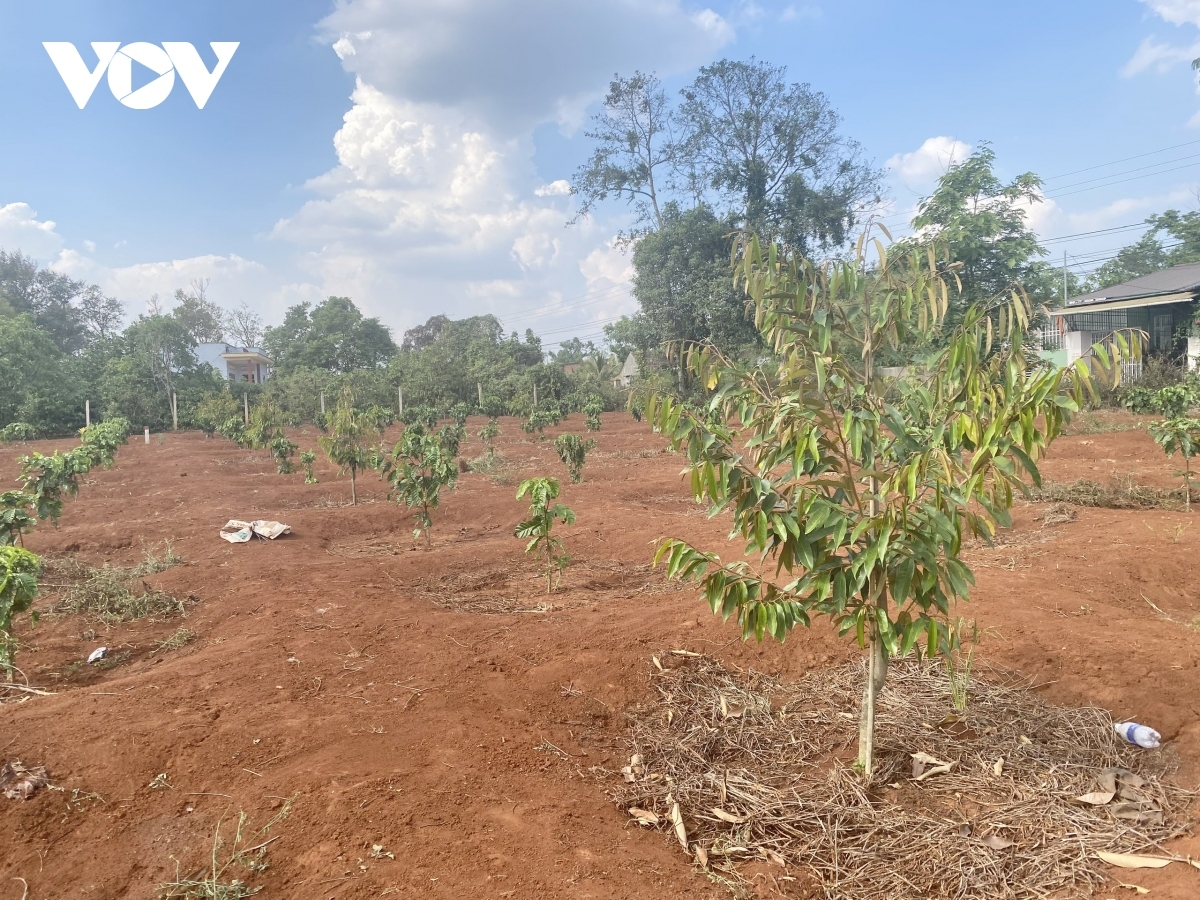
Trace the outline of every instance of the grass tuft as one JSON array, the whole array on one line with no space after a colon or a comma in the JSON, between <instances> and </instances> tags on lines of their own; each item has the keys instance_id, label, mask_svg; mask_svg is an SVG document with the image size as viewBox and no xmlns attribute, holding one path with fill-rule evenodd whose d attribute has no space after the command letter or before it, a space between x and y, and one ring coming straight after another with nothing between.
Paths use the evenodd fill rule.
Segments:
<instances>
[{"instance_id":1,"label":"grass tuft","mask_svg":"<svg viewBox=\"0 0 1200 900\"><path fill-rule=\"evenodd\" d=\"M46 566L49 577L44 587L61 589L60 598L53 608L54 612L93 616L109 624L150 617L164 618L184 613L183 600L169 593L150 586L142 578L179 565L182 561L168 542L161 558L148 551L141 563L131 567L105 565L95 568L70 557L48 561Z\"/></svg>"}]
</instances>

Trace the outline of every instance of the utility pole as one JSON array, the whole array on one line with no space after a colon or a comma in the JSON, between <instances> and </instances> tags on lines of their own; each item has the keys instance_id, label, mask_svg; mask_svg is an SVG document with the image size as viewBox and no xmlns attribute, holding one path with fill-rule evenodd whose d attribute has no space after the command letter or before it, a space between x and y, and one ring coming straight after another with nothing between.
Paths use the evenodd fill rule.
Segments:
<instances>
[{"instance_id":1,"label":"utility pole","mask_svg":"<svg viewBox=\"0 0 1200 900\"><path fill-rule=\"evenodd\" d=\"M1064 248L1063 261L1063 305L1065 306L1068 298L1067 293L1067 252Z\"/></svg>"},{"instance_id":2,"label":"utility pole","mask_svg":"<svg viewBox=\"0 0 1200 900\"><path fill-rule=\"evenodd\" d=\"M403 417L403 399L402 386L398 384L398 414Z\"/></svg>"}]
</instances>

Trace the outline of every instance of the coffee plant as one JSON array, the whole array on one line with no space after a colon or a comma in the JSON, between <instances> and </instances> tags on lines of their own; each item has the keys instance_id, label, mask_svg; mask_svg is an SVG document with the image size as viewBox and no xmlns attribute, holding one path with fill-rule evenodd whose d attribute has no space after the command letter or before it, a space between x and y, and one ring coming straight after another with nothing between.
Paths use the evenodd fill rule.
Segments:
<instances>
[{"instance_id":1,"label":"coffee plant","mask_svg":"<svg viewBox=\"0 0 1200 900\"><path fill-rule=\"evenodd\" d=\"M292 457L299 446L282 435L271 440L268 447L276 463L278 474L292 474L295 470Z\"/></svg>"},{"instance_id":2,"label":"coffee plant","mask_svg":"<svg viewBox=\"0 0 1200 900\"><path fill-rule=\"evenodd\" d=\"M471 408L468 404L460 402L452 406L449 411L451 417L457 426L464 427L471 412Z\"/></svg>"},{"instance_id":3,"label":"coffee plant","mask_svg":"<svg viewBox=\"0 0 1200 900\"><path fill-rule=\"evenodd\" d=\"M579 483L582 479L582 470L586 460L587 453L596 446L596 441L592 439L585 440L575 434L562 434L555 441L555 447L560 459L567 468L572 482Z\"/></svg>"},{"instance_id":4,"label":"coffee plant","mask_svg":"<svg viewBox=\"0 0 1200 900\"><path fill-rule=\"evenodd\" d=\"M1177 451L1184 459L1184 469L1174 475L1183 479L1186 509L1190 512L1190 497L1194 477L1191 471L1191 458L1200 452L1200 420L1183 416L1178 416L1161 422L1150 423L1149 429L1152 437L1170 459Z\"/></svg>"},{"instance_id":5,"label":"coffee plant","mask_svg":"<svg viewBox=\"0 0 1200 900\"><path fill-rule=\"evenodd\" d=\"M65 496L75 496L78 492L80 480L91 468L91 454L81 447L64 453L57 451L48 456L37 452L22 458L20 479L25 492L33 497L33 506L38 520L49 520L55 525L62 513Z\"/></svg>"},{"instance_id":6,"label":"coffee plant","mask_svg":"<svg viewBox=\"0 0 1200 900\"><path fill-rule=\"evenodd\" d=\"M23 535L35 527L36 520L30 510L36 500L33 495L20 491L6 491L0 494L0 546L23 544Z\"/></svg>"},{"instance_id":7,"label":"coffee plant","mask_svg":"<svg viewBox=\"0 0 1200 900\"><path fill-rule=\"evenodd\" d=\"M601 414L603 411L603 405L599 400L592 398L584 405L583 410L585 417L585 423L587 430L592 432L599 431L601 427Z\"/></svg>"},{"instance_id":8,"label":"coffee plant","mask_svg":"<svg viewBox=\"0 0 1200 900\"><path fill-rule=\"evenodd\" d=\"M439 418L438 412L434 407L423 405L416 405L406 408L401 416L401 421L407 425L419 424L429 430L435 429Z\"/></svg>"},{"instance_id":9,"label":"coffee plant","mask_svg":"<svg viewBox=\"0 0 1200 900\"><path fill-rule=\"evenodd\" d=\"M41 569L40 558L21 547L10 546L0 546L0 668L6 672L9 682L13 679L15 669L14 660L17 644L12 632L14 616L27 610L38 593L37 578ZM38 616L34 612L31 618L35 624Z\"/></svg>"},{"instance_id":10,"label":"coffee plant","mask_svg":"<svg viewBox=\"0 0 1200 900\"><path fill-rule=\"evenodd\" d=\"M18 422L13 422L0 429L0 442L9 443L30 441L35 439L37 433L35 427L26 423Z\"/></svg>"},{"instance_id":11,"label":"coffee plant","mask_svg":"<svg viewBox=\"0 0 1200 900\"><path fill-rule=\"evenodd\" d=\"M206 437L211 438L216 432L220 431L226 422L236 417L240 421L241 411L235 398L225 389L207 396L198 403L196 408L195 417L197 423Z\"/></svg>"}]
</instances>

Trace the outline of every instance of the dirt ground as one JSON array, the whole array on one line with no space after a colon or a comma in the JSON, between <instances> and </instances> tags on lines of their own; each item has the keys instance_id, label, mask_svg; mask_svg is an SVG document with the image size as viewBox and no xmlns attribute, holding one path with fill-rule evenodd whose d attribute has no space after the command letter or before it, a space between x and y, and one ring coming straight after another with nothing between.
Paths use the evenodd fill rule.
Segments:
<instances>
[{"instance_id":1,"label":"dirt ground","mask_svg":"<svg viewBox=\"0 0 1200 900\"><path fill-rule=\"evenodd\" d=\"M158 884L208 865L218 821L228 838L241 810L255 831L295 797L290 816L271 829L261 896L287 898L445 897L526 898L724 897L664 835L639 829L606 798L610 783L590 770L621 768L626 708L649 697L650 655L667 647L706 652L739 666L793 677L857 654L823 625L796 632L785 645L743 645L692 592L667 583L649 566L654 539L677 535L727 554L727 520L708 520L678 476L682 463L644 423L610 412L580 485L565 484L562 498L579 516L564 533L574 564L553 596L511 532L526 507L514 499L516 482L536 474L565 476L550 444L533 442L506 418L498 447L514 463L505 483L466 473L436 513L432 550L413 540L409 511L387 501L377 477L359 479L359 507L348 505L350 485L321 458L316 486L275 472L269 456L193 433L130 440L111 470L93 473L56 528L42 527L27 542L35 552L129 565L169 540L186 562L146 581L190 599L185 617L112 626L71 616L45 615L34 630L22 616L20 665L32 684L55 693L0 706L0 759L48 766L54 786L25 802L0 799L0 898L30 898L152 898ZM959 610L984 628L981 659L1025 674L1054 703L1095 705L1156 727L1180 760L1179 781L1192 788L1200 781L1200 582L1194 574L1200 530L1184 512L1079 509L1075 521L1043 526L1044 505L1021 504L997 547L969 551L978 584L971 603ZM1175 467L1142 430L1066 436L1055 445L1044 474L1055 481L1133 475L1139 482L1169 487ZM1200 872L1177 864L1161 871L1117 872L1117 881L1144 885L1162 900L1200 897ZM217 534L228 518L282 520L295 532L276 541L229 546ZM119 664L102 670L80 663L101 644ZM180 649L156 649L183 624L197 639ZM0 482L15 475L20 447L0 452ZM1200 857L1200 841L1184 837L1172 849ZM318 436L309 428L288 435L309 450ZM582 428L578 415L550 433ZM480 452L472 419L468 456Z\"/></svg>"}]
</instances>

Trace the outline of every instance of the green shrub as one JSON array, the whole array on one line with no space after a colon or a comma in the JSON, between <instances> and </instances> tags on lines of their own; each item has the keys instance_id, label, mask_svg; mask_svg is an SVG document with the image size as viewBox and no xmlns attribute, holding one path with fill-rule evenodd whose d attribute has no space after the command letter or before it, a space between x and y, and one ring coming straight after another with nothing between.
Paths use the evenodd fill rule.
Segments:
<instances>
[{"instance_id":1,"label":"green shrub","mask_svg":"<svg viewBox=\"0 0 1200 900\"><path fill-rule=\"evenodd\" d=\"M8 680L12 680L14 672L14 660L17 643L12 634L12 622L14 615L27 611L38 592L37 578L41 570L41 563L39 557L22 548L11 546L0 546L0 668L6 671Z\"/></svg>"},{"instance_id":2,"label":"green shrub","mask_svg":"<svg viewBox=\"0 0 1200 900\"><path fill-rule=\"evenodd\" d=\"M35 427L29 424L21 422L13 422L0 429L0 442L10 443L19 442L26 442L35 439L37 432Z\"/></svg>"},{"instance_id":3,"label":"green shrub","mask_svg":"<svg viewBox=\"0 0 1200 900\"><path fill-rule=\"evenodd\" d=\"M230 420L236 418L240 421L241 410L237 401L226 389L216 393L211 394L202 399L196 408L195 417L197 423L205 435L210 438L217 432L221 430L224 424Z\"/></svg>"}]
</instances>

